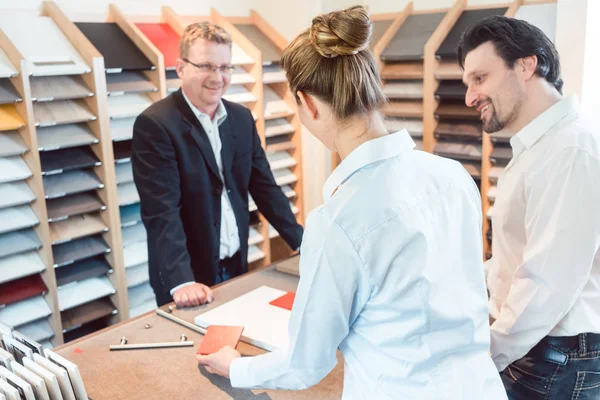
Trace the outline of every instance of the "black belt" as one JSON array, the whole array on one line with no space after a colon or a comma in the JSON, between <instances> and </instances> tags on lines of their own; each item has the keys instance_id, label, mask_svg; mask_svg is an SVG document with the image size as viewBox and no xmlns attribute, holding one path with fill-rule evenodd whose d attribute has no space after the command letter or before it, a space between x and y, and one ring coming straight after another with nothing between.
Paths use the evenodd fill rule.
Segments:
<instances>
[{"instance_id":1,"label":"black belt","mask_svg":"<svg viewBox=\"0 0 600 400\"><path fill-rule=\"evenodd\" d=\"M589 352L591 347L596 349L600 347L600 334L590 333L583 333L575 336L563 337L557 337L547 336L541 340L538 344L531 349L528 355L534 357L540 357L551 362L562 365L566 365L569 357L575 354L580 354Z\"/></svg>"},{"instance_id":2,"label":"black belt","mask_svg":"<svg viewBox=\"0 0 600 400\"><path fill-rule=\"evenodd\" d=\"M547 336L542 340L542 342L552 346L568 349L574 351L578 351L583 344L588 345L596 345L600 344L600 334L592 333L581 333L581 334L574 336L557 337Z\"/></svg>"},{"instance_id":3,"label":"black belt","mask_svg":"<svg viewBox=\"0 0 600 400\"><path fill-rule=\"evenodd\" d=\"M229 258L221 259L219 262L219 269L224 270L232 274L236 271L238 270L240 264L241 256L241 252L239 251Z\"/></svg>"}]
</instances>

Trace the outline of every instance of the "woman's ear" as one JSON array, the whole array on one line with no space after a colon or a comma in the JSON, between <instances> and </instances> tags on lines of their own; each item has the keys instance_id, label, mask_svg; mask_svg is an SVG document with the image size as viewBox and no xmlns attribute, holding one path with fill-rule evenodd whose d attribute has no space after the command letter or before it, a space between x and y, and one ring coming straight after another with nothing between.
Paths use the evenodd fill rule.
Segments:
<instances>
[{"instance_id":1,"label":"woman's ear","mask_svg":"<svg viewBox=\"0 0 600 400\"><path fill-rule=\"evenodd\" d=\"M300 100L300 104L305 107L308 111L309 115L311 115L314 120L317 120L319 117L319 113L314 99L313 96L307 94L301 91L297 91L297 95Z\"/></svg>"}]
</instances>

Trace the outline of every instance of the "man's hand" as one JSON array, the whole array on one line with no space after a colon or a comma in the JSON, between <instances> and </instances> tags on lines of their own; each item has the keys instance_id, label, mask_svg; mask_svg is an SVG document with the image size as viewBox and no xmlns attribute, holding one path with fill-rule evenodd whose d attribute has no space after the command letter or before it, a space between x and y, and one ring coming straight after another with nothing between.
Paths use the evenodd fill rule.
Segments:
<instances>
[{"instance_id":1,"label":"man's hand","mask_svg":"<svg viewBox=\"0 0 600 400\"><path fill-rule=\"evenodd\" d=\"M222 376L226 378L230 378L229 373L230 366L234 359L241 357L241 354L236 350L229 346L225 346L217 352L209 355L203 355L197 354L196 357L200 365L204 365L209 373Z\"/></svg>"},{"instance_id":2,"label":"man's hand","mask_svg":"<svg viewBox=\"0 0 600 400\"><path fill-rule=\"evenodd\" d=\"M194 284L183 287L179 289L173 294L173 298L175 302L178 307L187 307L198 306L203 304L213 302L213 295L211 289L207 286L203 284L198 283L194 283Z\"/></svg>"}]
</instances>

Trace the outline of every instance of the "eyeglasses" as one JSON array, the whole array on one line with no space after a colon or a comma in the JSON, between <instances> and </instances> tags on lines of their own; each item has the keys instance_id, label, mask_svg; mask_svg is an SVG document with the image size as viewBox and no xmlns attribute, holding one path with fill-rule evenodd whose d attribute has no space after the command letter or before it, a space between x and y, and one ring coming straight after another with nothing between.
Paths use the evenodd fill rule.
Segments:
<instances>
[{"instance_id":1,"label":"eyeglasses","mask_svg":"<svg viewBox=\"0 0 600 400\"><path fill-rule=\"evenodd\" d=\"M205 73L213 72L217 70L222 74L231 74L235 67L231 65L225 65L217 66L209 63L203 64L197 64L191 61L186 58L183 58L183 62L184 61L192 65L202 72Z\"/></svg>"}]
</instances>

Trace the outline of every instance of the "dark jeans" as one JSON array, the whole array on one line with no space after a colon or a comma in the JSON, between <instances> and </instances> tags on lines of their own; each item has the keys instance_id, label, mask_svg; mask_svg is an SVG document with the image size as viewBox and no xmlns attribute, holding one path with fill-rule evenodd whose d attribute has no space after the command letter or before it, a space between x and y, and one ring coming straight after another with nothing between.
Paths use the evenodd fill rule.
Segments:
<instances>
[{"instance_id":1,"label":"dark jeans","mask_svg":"<svg viewBox=\"0 0 600 400\"><path fill-rule=\"evenodd\" d=\"M535 400L539 399L552 400L600 400L600 334L587 333L572 337L546 337L524 357L508 366L501 374L503 382L510 400Z\"/></svg>"}]
</instances>

